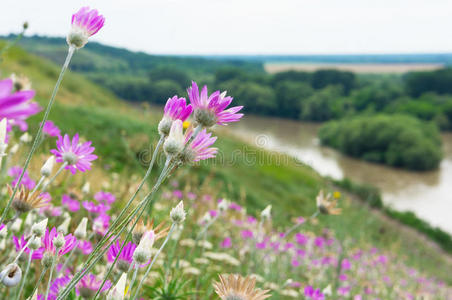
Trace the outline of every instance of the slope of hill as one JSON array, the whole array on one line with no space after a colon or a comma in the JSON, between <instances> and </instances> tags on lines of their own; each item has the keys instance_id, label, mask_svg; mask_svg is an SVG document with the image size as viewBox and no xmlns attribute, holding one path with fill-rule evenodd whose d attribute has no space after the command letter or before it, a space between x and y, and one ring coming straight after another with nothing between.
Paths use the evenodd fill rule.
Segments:
<instances>
[{"instance_id":1,"label":"slope of hill","mask_svg":"<svg viewBox=\"0 0 452 300\"><path fill-rule=\"evenodd\" d=\"M279 224L286 224L291 217L311 214L315 206L314 199L319 189L334 189L331 182L321 177L310 168L283 156L253 148L229 136L227 132L218 132L219 137L217 146L222 152L217 158L190 169L182 168L178 174L185 174L189 173L201 182L208 180L227 197L246 204L249 209L256 212L262 209L268 204L272 204L274 208L274 223ZM102 159L96 165L94 182L101 182L100 176L109 176L105 169L116 171L121 176L129 177L144 171L143 156L148 149L148 144L155 144L158 136L156 128L161 112L150 109L137 109L120 101L108 91L91 82L79 74L69 72L65 78L54 109L50 118L65 132L72 133L79 132L96 146L96 152ZM368 206L351 198L341 204L344 211L341 217L321 218L321 222L327 227L334 228L339 236L347 237L358 243L365 241L379 247L390 250L404 258L409 264L451 283L452 279L449 272L452 265L449 257L417 233L390 222L384 217L371 211ZM47 60L30 54L18 48L13 48L4 58L0 66L3 78L12 72L26 75L30 77L37 92L37 99L41 104L45 104L58 74L58 66ZM249 155L258 155L258 159L267 163L262 164L249 162ZM32 133L42 115L38 114L29 122L33 124ZM75 55L88 55L84 48Z\"/></svg>"}]
</instances>

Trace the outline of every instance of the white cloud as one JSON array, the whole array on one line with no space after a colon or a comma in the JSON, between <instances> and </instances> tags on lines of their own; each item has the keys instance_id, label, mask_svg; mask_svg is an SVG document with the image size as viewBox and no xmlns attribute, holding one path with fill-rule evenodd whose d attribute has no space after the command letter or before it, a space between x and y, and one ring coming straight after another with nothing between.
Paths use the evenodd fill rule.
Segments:
<instances>
[{"instance_id":1,"label":"white cloud","mask_svg":"<svg viewBox=\"0 0 452 300\"><path fill-rule=\"evenodd\" d=\"M0 35L18 31L22 22L28 20L30 24L29 33L33 33L63 36L68 30L71 14L84 4L97 8L108 18L105 27L95 38L99 41L136 50L142 50L153 53L198 54L223 54L227 53L272 54L290 53L294 54L317 53L359 53L452 52L452 41L450 37L452 2L445 0L299 0L138 0L119 1L107 0L84 1L78 0L66 1L44 0L37 1L15 0L3 0L0 16Z\"/></svg>"}]
</instances>

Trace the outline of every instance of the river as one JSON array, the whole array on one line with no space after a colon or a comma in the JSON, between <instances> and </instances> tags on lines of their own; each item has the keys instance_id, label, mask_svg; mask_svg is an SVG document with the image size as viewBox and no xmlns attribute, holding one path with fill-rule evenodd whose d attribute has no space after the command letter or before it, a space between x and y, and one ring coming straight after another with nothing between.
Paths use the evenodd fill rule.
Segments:
<instances>
[{"instance_id":1,"label":"river","mask_svg":"<svg viewBox=\"0 0 452 300\"><path fill-rule=\"evenodd\" d=\"M294 157L309 165L322 175L327 175L337 179L346 177L357 182L368 183L380 188L385 204L401 211L413 211L418 216L433 225L439 227L452 234L452 134L448 133L442 134L444 153L444 158L438 170L425 172L416 172L393 168L356 159L346 156L332 149L320 145L317 134L320 125L311 123L247 115L239 122L230 126L228 131L240 138L250 141L257 146L270 150L285 153Z\"/></svg>"}]
</instances>

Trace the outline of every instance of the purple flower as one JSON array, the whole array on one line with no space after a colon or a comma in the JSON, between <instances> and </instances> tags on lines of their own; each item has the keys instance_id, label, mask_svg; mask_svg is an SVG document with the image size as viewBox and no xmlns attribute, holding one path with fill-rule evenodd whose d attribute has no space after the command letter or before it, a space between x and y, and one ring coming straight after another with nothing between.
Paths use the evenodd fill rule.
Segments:
<instances>
[{"instance_id":1,"label":"purple flower","mask_svg":"<svg viewBox=\"0 0 452 300\"><path fill-rule=\"evenodd\" d=\"M92 244L88 241L82 240L78 242L77 248L85 255L86 255L90 254L93 250Z\"/></svg>"},{"instance_id":2,"label":"purple flower","mask_svg":"<svg viewBox=\"0 0 452 300\"><path fill-rule=\"evenodd\" d=\"M56 250L56 249L53 243L54 238L58 235L57 231L55 227L53 227L50 232L47 228L45 235L41 238L43 246L42 248L44 252L48 252L54 254L55 254ZM59 250L58 255L61 256L69 252L74 248L76 243L76 239L72 234L68 234L65 238L65 243L61 249Z\"/></svg>"},{"instance_id":3,"label":"purple flower","mask_svg":"<svg viewBox=\"0 0 452 300\"><path fill-rule=\"evenodd\" d=\"M300 245L304 245L308 242L309 238L305 235L301 233L296 233L295 236L295 242Z\"/></svg>"},{"instance_id":4,"label":"purple flower","mask_svg":"<svg viewBox=\"0 0 452 300\"><path fill-rule=\"evenodd\" d=\"M62 200L61 202L63 206L66 206L69 211L74 212L78 211L80 208L80 203L76 200L72 199L69 195L65 194L62 195Z\"/></svg>"},{"instance_id":5,"label":"purple flower","mask_svg":"<svg viewBox=\"0 0 452 300\"><path fill-rule=\"evenodd\" d=\"M45 122L43 128L43 133L51 137L55 137L60 136L61 133L59 128L55 125L53 121L48 120L48 121Z\"/></svg>"},{"instance_id":6,"label":"purple flower","mask_svg":"<svg viewBox=\"0 0 452 300\"><path fill-rule=\"evenodd\" d=\"M316 237L314 241L314 245L319 248L323 248L323 247L325 243L325 239L322 237Z\"/></svg>"},{"instance_id":7,"label":"purple flower","mask_svg":"<svg viewBox=\"0 0 452 300\"><path fill-rule=\"evenodd\" d=\"M195 119L200 124L206 127L210 127L216 124L222 125L226 125L231 122L237 122L244 115L238 113L244 106L238 106L227 109L226 108L232 101L232 97L226 96L225 93L220 94L220 91L217 91L208 96L207 86L204 86L200 94L196 83L192 81L192 85L188 90L189 98L194 110Z\"/></svg>"},{"instance_id":8,"label":"purple flower","mask_svg":"<svg viewBox=\"0 0 452 300\"><path fill-rule=\"evenodd\" d=\"M102 215L111 208L109 206L102 203L96 204L93 202L87 201L83 201L82 204L85 209L89 212L98 215Z\"/></svg>"},{"instance_id":9,"label":"purple flower","mask_svg":"<svg viewBox=\"0 0 452 300\"><path fill-rule=\"evenodd\" d=\"M343 259L341 265L341 269L344 270L350 270L351 268L351 264L349 260L347 259Z\"/></svg>"},{"instance_id":10,"label":"purple flower","mask_svg":"<svg viewBox=\"0 0 452 300\"><path fill-rule=\"evenodd\" d=\"M183 197L183 192L179 190L174 190L173 192L173 196L179 199L182 199Z\"/></svg>"},{"instance_id":11,"label":"purple flower","mask_svg":"<svg viewBox=\"0 0 452 300\"><path fill-rule=\"evenodd\" d=\"M214 218L218 216L218 212L215 210L210 210L209 213L212 218Z\"/></svg>"},{"instance_id":12,"label":"purple flower","mask_svg":"<svg viewBox=\"0 0 452 300\"><path fill-rule=\"evenodd\" d=\"M93 231L99 234L104 235L106 232L109 226L110 216L106 214L101 214L95 218L93 222Z\"/></svg>"},{"instance_id":13,"label":"purple flower","mask_svg":"<svg viewBox=\"0 0 452 300\"><path fill-rule=\"evenodd\" d=\"M234 202L231 202L229 205L229 209L237 211L241 211L242 209L242 207L238 204Z\"/></svg>"},{"instance_id":14,"label":"purple flower","mask_svg":"<svg viewBox=\"0 0 452 300\"><path fill-rule=\"evenodd\" d=\"M192 192L188 192L187 194L187 198L190 200L195 200L196 198L196 194Z\"/></svg>"},{"instance_id":15,"label":"purple flower","mask_svg":"<svg viewBox=\"0 0 452 300\"><path fill-rule=\"evenodd\" d=\"M49 300L53 300L57 299L61 289L63 288L70 282L71 278L71 277L66 275L66 276L59 277L54 279L51 284L48 297L47 299ZM38 294L38 299L45 299L44 298L44 296ZM39 296L41 296L41 298L39 298Z\"/></svg>"},{"instance_id":16,"label":"purple flower","mask_svg":"<svg viewBox=\"0 0 452 300\"><path fill-rule=\"evenodd\" d=\"M99 202L109 204L109 205L113 203L116 199L116 197L112 194L108 192L100 191L94 195L94 199L98 201Z\"/></svg>"},{"instance_id":17,"label":"purple flower","mask_svg":"<svg viewBox=\"0 0 452 300\"><path fill-rule=\"evenodd\" d=\"M84 172L91 168L91 161L97 159L97 156L92 154L95 148L91 146L91 141L83 143L79 143L79 135L75 134L71 142L69 137L66 133L64 136L65 137L59 136L57 142L56 140L57 149L52 149L51 153L55 155L56 161L61 163L64 162L68 164L64 169L70 170L72 174L75 174L77 170Z\"/></svg>"},{"instance_id":18,"label":"purple flower","mask_svg":"<svg viewBox=\"0 0 452 300\"><path fill-rule=\"evenodd\" d=\"M204 128L191 142L188 147L184 150L184 160L188 162L195 162L206 159L215 157L215 155L217 152L217 148L208 148L216 141L217 137L211 137L211 133L207 133ZM188 143L194 131L189 130L186 132L185 143L186 144Z\"/></svg>"},{"instance_id":19,"label":"purple flower","mask_svg":"<svg viewBox=\"0 0 452 300\"><path fill-rule=\"evenodd\" d=\"M24 236L24 235L19 239L15 236L13 234L12 238L16 249L16 252L20 252L23 248L26 254L29 254L31 250L27 247L24 247L27 245L27 241ZM33 260L40 259L42 258L44 249L41 248L34 251L33 250L32 258Z\"/></svg>"},{"instance_id":20,"label":"purple flower","mask_svg":"<svg viewBox=\"0 0 452 300\"><path fill-rule=\"evenodd\" d=\"M245 239L249 239L253 238L254 235L252 231L250 230L242 230L241 233L242 238Z\"/></svg>"},{"instance_id":21,"label":"purple flower","mask_svg":"<svg viewBox=\"0 0 452 300\"><path fill-rule=\"evenodd\" d=\"M99 14L97 10L93 9L92 11L89 7L82 7L78 12L72 15L72 19L71 21L72 27L67 37L67 41L70 46L77 48L81 48L88 42L88 38L95 34L103 27L105 20L103 16Z\"/></svg>"},{"instance_id":22,"label":"purple flower","mask_svg":"<svg viewBox=\"0 0 452 300\"><path fill-rule=\"evenodd\" d=\"M309 299L318 300L324 300L325 298L323 294L321 293L319 289L314 289L311 285L310 287L309 285L305 287L304 292L305 296Z\"/></svg>"},{"instance_id":23,"label":"purple flower","mask_svg":"<svg viewBox=\"0 0 452 300\"><path fill-rule=\"evenodd\" d=\"M232 246L232 241L230 237L226 237L220 244L220 247L223 248L231 248Z\"/></svg>"},{"instance_id":24,"label":"purple flower","mask_svg":"<svg viewBox=\"0 0 452 300\"><path fill-rule=\"evenodd\" d=\"M29 117L41 111L41 107L37 103L30 100L34 97L35 93L34 91L19 91L12 94L13 88L13 81L10 79L6 79L4 80L0 80L0 120L4 118L8 118L8 131L10 131L12 126L17 126L23 131L27 130L28 126L25 120Z\"/></svg>"},{"instance_id":25,"label":"purple flower","mask_svg":"<svg viewBox=\"0 0 452 300\"><path fill-rule=\"evenodd\" d=\"M128 242L124 247L117 260L117 266L121 271L126 272L128 271L130 265L133 261L133 254L136 248L135 244L131 242ZM116 258L123 244L123 242L117 241L117 242L111 245L108 251L107 255L107 259L109 262L113 262Z\"/></svg>"},{"instance_id":26,"label":"purple flower","mask_svg":"<svg viewBox=\"0 0 452 300\"><path fill-rule=\"evenodd\" d=\"M164 110L164 116L172 121L177 120L185 121L191 114L193 109L191 104L187 105L186 103L186 99L181 97L181 98L176 97L178 96L172 96L174 97L168 99L165 105Z\"/></svg>"},{"instance_id":27,"label":"purple flower","mask_svg":"<svg viewBox=\"0 0 452 300\"><path fill-rule=\"evenodd\" d=\"M12 186L15 187L23 170L20 166L12 166L8 171L8 175L14 179L11 183ZM21 186L25 186L27 189L31 190L36 186L35 181L32 180L29 176L29 175L28 171L26 171L23 177L21 182Z\"/></svg>"},{"instance_id":28,"label":"purple flower","mask_svg":"<svg viewBox=\"0 0 452 300\"><path fill-rule=\"evenodd\" d=\"M300 262L296 259L292 259L291 261L291 265L294 267L298 267L300 264Z\"/></svg>"},{"instance_id":29,"label":"purple flower","mask_svg":"<svg viewBox=\"0 0 452 300\"><path fill-rule=\"evenodd\" d=\"M82 296L82 298L87 299L92 299L95 295L97 291L100 287L102 283L102 279L97 279L96 276L90 273L86 275L77 283L76 288L76 293L78 296ZM107 280L101 290L101 292L108 290L111 286L111 282Z\"/></svg>"}]
</instances>

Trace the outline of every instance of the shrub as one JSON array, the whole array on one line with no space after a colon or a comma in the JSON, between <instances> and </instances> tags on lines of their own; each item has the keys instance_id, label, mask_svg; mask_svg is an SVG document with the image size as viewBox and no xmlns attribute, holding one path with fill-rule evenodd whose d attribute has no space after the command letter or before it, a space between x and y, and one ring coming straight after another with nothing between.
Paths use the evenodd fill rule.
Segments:
<instances>
[{"instance_id":1,"label":"shrub","mask_svg":"<svg viewBox=\"0 0 452 300\"><path fill-rule=\"evenodd\" d=\"M441 141L438 129L431 123L424 122L409 116L401 115L373 115L369 116L363 115L337 121L332 121L322 126L319 132L319 137L322 143L337 149L346 154L356 157L393 166L416 170L428 170L437 168L442 158Z\"/></svg>"}]
</instances>

